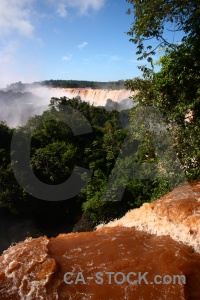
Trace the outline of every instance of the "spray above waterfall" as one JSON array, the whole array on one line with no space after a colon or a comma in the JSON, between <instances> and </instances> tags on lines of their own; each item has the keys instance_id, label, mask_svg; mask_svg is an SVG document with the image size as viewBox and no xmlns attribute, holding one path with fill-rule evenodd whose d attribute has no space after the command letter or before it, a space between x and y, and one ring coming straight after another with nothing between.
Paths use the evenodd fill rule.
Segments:
<instances>
[{"instance_id":1,"label":"spray above waterfall","mask_svg":"<svg viewBox=\"0 0 200 300\"><path fill-rule=\"evenodd\" d=\"M39 84L23 84L20 82L15 84L12 84L8 87L4 89L0 90L0 121L6 122L8 126L13 127L24 125L29 118L35 115L39 115L43 113L43 111L47 110L50 103L50 99L53 97L59 98L62 97L72 98L79 97L81 100L86 101L95 106L102 106L109 110L115 109L118 110L128 109L134 106L133 99L134 93L129 90L123 89L118 89L114 90L110 89L76 88L54 88Z\"/></svg>"}]
</instances>

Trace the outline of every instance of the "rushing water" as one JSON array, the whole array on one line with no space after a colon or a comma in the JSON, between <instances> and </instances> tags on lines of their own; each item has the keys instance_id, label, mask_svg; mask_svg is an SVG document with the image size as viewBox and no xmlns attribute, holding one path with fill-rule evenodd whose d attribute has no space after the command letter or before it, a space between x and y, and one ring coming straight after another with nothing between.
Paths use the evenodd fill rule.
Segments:
<instances>
[{"instance_id":1,"label":"rushing water","mask_svg":"<svg viewBox=\"0 0 200 300\"><path fill-rule=\"evenodd\" d=\"M93 104L96 106L105 106L108 99L114 101L110 104L118 104L115 108L119 110L131 108L135 105L130 97L135 95L136 93L129 90L122 89L120 90L114 90L83 88L66 89L62 88L50 88L43 86L28 87L26 91L18 92L14 90L4 91L0 89L0 121L5 121L9 126L14 127L23 125L27 122L28 118L37 115L41 115L43 111L48 109L48 106L52 97L60 98L66 96L67 98L71 98L79 96L83 100L87 101L91 104Z\"/></svg>"},{"instance_id":2,"label":"rushing water","mask_svg":"<svg viewBox=\"0 0 200 300\"><path fill-rule=\"evenodd\" d=\"M0 299L47 299L52 300L57 299L61 300L68 299L92 299L96 300L105 299L173 299L193 299L200 300L200 254L194 253L191 247L175 242L169 237L160 237L139 231L132 228L117 227L115 228L104 228L95 232L61 235L55 238L49 240L44 237L32 240L29 240L10 249L1 257L0 288ZM163 278L166 275L184 275L186 279L186 285L184 282L173 284L151 284L154 280L155 275L159 275ZM118 272L122 273L126 276L131 272L135 272L136 274L148 272L146 278L148 285L144 279L140 284L134 281L138 279L137 276L131 275L129 279L133 284L126 282L120 284L123 278ZM66 279L67 282L75 281L70 284L64 283L64 274L67 272L73 272ZM101 272L101 279L97 277L97 272ZM106 272L114 272L110 278ZM77 278L79 272L83 275Z\"/></svg>"},{"instance_id":3,"label":"rushing water","mask_svg":"<svg viewBox=\"0 0 200 300\"><path fill-rule=\"evenodd\" d=\"M70 97L75 97L80 96L82 100L89 101L91 104L94 103L94 105L105 105L107 99L111 99L113 101L118 103L125 99L128 99L136 94L137 93L130 90L121 89L117 90L100 89L84 88L69 88L63 89L65 88L61 89L58 90L60 90L68 95L72 96ZM52 89L55 90L57 89Z\"/></svg>"},{"instance_id":4,"label":"rushing water","mask_svg":"<svg viewBox=\"0 0 200 300\"><path fill-rule=\"evenodd\" d=\"M93 232L62 234L55 238L48 239L44 236L37 239L29 239L10 248L0 257L0 299L15 300L21 299L26 300L35 300L39 299L50 300L79 300L128 299L161 300L166 299L173 300L177 299L200 300L200 250L199 246L200 240L200 212L200 182L192 185L184 185L151 204L145 204L140 209L130 211L121 219L100 227Z\"/></svg>"}]
</instances>

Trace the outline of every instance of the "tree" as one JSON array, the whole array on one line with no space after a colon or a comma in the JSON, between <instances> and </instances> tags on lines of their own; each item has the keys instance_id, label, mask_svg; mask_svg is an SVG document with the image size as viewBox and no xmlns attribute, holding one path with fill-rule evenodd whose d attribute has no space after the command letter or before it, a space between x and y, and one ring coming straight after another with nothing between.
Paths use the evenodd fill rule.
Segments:
<instances>
[{"instance_id":1,"label":"tree","mask_svg":"<svg viewBox=\"0 0 200 300\"><path fill-rule=\"evenodd\" d=\"M170 32L180 31L184 31L184 36L182 39L182 43L187 43L197 48L200 34L200 4L199 0L161 0L150 1L146 0L125 0L132 5L132 10L128 9L127 13L134 12L134 21L128 33L131 37L130 41L137 44L138 50L137 54L141 55L140 59L147 57L148 55L155 54L155 50L159 47L167 47L175 49L178 45L166 38L166 31L172 31ZM146 41L150 41L155 38L159 43L154 48L150 45L148 45Z\"/></svg>"},{"instance_id":2,"label":"tree","mask_svg":"<svg viewBox=\"0 0 200 300\"><path fill-rule=\"evenodd\" d=\"M133 90L140 90L134 100L138 102L140 106L156 106L166 118L166 123L173 137L173 145L175 148L188 180L195 180L200 178L200 147L199 143L200 139L200 122L199 118L200 108L200 65L199 60L200 50L199 46L200 40L200 2L196 0L192 1L188 1L184 0L180 1L176 0L168 1L160 0L152 1L126 0L133 5L134 19L133 26L128 33L132 38L129 40L137 45L138 49L137 54L141 56L138 59L147 58L151 64L151 68L144 66L139 68L143 71L143 78L137 78L133 81L129 81L125 84ZM174 44L167 40L165 36L166 30L170 30L170 24L174 25L172 30L177 31L181 30L185 34L179 44ZM165 53L160 59L158 63L161 68L159 72L154 72L154 66L151 55L155 54L155 50L160 46L164 46ZM155 38L159 44L154 48L146 43Z\"/></svg>"},{"instance_id":3,"label":"tree","mask_svg":"<svg viewBox=\"0 0 200 300\"><path fill-rule=\"evenodd\" d=\"M34 171L39 178L44 181L55 184L61 183L61 182L66 180L71 174L76 161L77 153L76 155L77 150L72 144L64 142L57 141L47 145L43 148L36 149L34 154L31 159L31 164Z\"/></svg>"}]
</instances>

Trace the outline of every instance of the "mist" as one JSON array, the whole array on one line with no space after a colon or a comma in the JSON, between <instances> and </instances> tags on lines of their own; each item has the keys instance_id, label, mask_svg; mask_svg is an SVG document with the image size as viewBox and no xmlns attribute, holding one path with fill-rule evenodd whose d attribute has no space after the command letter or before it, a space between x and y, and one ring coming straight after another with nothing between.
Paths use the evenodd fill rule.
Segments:
<instances>
[{"instance_id":1,"label":"mist","mask_svg":"<svg viewBox=\"0 0 200 300\"><path fill-rule=\"evenodd\" d=\"M128 109L134 106L133 100L127 97L127 90L112 90L90 89L78 89L80 88L72 89L52 88L38 84L23 84L20 82L11 85L4 89L0 89L0 121L5 122L10 127L14 128L25 125L28 119L36 115L40 115L46 110L47 110L50 103L50 99L53 97L59 98L64 96L68 98L79 97L84 101L88 101L90 104L94 104L96 106L104 106L108 110L114 109L119 110ZM112 95L113 99L109 99L105 97ZM124 100L123 97L123 92L124 94Z\"/></svg>"},{"instance_id":2,"label":"mist","mask_svg":"<svg viewBox=\"0 0 200 300\"><path fill-rule=\"evenodd\" d=\"M40 86L17 88L12 86L5 89L0 90L0 121L6 122L9 127L14 127L25 125L28 119L36 115L41 115L44 111L48 109L50 102L51 97L58 97L67 96L65 92L59 91L54 91L49 88Z\"/></svg>"}]
</instances>

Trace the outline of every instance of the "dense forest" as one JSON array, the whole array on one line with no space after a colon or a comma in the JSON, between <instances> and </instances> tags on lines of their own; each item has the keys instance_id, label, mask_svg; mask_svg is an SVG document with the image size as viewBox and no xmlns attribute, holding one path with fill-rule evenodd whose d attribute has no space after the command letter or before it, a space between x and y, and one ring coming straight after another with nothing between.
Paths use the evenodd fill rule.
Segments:
<instances>
[{"instance_id":1,"label":"dense forest","mask_svg":"<svg viewBox=\"0 0 200 300\"><path fill-rule=\"evenodd\" d=\"M199 13L200 9L198 1L139 1L127 0L132 6L128 13L134 13L134 22L128 34L131 42L137 44L139 59L147 60L147 65L140 67L143 76L125 82L109 83L96 83L84 81L50 80L39 83L55 87L66 87L121 88L124 84L130 89L140 91L134 98L137 106L129 110L117 111L91 105L78 98L69 99L65 97L51 99L49 107L42 115L31 117L25 125L12 130L4 123L0 123L0 175L0 196L1 230L6 231L5 218L14 225L7 242L2 240L1 244L6 248L11 241L15 242L27 236L35 236L43 234L50 236L64 232L93 230L97 224L121 217L129 209L138 207L161 196L184 181L195 181L200 178L200 61L200 22ZM41 200L34 196L34 187L31 194L31 182L26 181L28 170L21 168L15 154L21 151L25 161L29 159L29 167L40 181L49 185L59 185L68 179L77 165L91 173L77 171L77 175L82 185L81 191L76 195L68 199L66 190L66 199L51 201ZM185 35L179 44L168 43L164 35L164 26L165 22L174 24L176 30L182 30ZM92 130L84 134L74 135L74 131L82 132L85 118L89 123ZM159 61L155 63L153 57L160 46L164 52ZM159 42L155 49L148 43L153 37ZM20 219L27 225L23 232L21 225L15 226ZM155 64L160 64L160 70L155 73ZM10 146L15 134L15 148ZM70 120L73 124L73 130L67 125ZM14 174L17 170L18 182ZM24 185L18 184L19 178ZM20 231L18 236L16 230Z\"/></svg>"},{"instance_id":2,"label":"dense forest","mask_svg":"<svg viewBox=\"0 0 200 300\"><path fill-rule=\"evenodd\" d=\"M58 88L84 88L103 89L110 89L114 90L123 89L125 88L125 84L124 86L125 81L123 80L114 81L106 82L85 81L84 80L80 81L76 80L48 80L40 82L43 85Z\"/></svg>"},{"instance_id":3,"label":"dense forest","mask_svg":"<svg viewBox=\"0 0 200 300\"><path fill-rule=\"evenodd\" d=\"M114 81L106 82L86 81L84 80L56 80L50 79L52 80L47 80L36 82L29 84L27 83L25 84L20 81L9 85L7 86L6 90L11 90L17 92L22 92L31 87L44 86L52 88L82 88L103 89L109 89L114 90L125 89L125 81L123 80Z\"/></svg>"}]
</instances>

